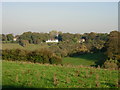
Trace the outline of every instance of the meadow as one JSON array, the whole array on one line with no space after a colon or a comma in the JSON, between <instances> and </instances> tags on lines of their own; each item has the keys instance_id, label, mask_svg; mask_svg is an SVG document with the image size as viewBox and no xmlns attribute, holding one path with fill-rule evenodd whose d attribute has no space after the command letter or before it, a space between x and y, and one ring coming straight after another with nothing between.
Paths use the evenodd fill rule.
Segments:
<instances>
[{"instance_id":1,"label":"meadow","mask_svg":"<svg viewBox=\"0 0 120 90\"><path fill-rule=\"evenodd\" d=\"M45 43L41 44L30 44L24 47L20 45L17 43L4 43L3 45L2 43L2 48L1 46L2 50L7 49L18 49L31 50L36 50L41 48L45 48L43 47L47 48L49 46Z\"/></svg>"},{"instance_id":2,"label":"meadow","mask_svg":"<svg viewBox=\"0 0 120 90\"><path fill-rule=\"evenodd\" d=\"M101 64L102 61L105 61L101 59L105 58L105 55L103 53L87 53L88 54L78 55L78 56L73 56L73 57L65 57L63 58L63 64L71 64L71 65L84 65L84 66L95 66L99 64ZM100 61L101 61L101 62Z\"/></svg>"},{"instance_id":3,"label":"meadow","mask_svg":"<svg viewBox=\"0 0 120 90\"><path fill-rule=\"evenodd\" d=\"M62 64L58 65L44 64L35 63L19 61L13 61L3 60L2 63L2 87L5 88L117 88L118 86L118 70L112 70L92 67L90 67L95 65L100 61L101 57L105 57L103 53L97 52L99 53L89 53L81 55L70 57L63 57L62 60L63 58ZM44 47L48 47L47 44L37 45L30 44L29 46L23 47L18 44L13 43L8 43L6 44L2 44L2 49L15 49L20 48L18 49L33 50L38 49Z\"/></svg>"},{"instance_id":4,"label":"meadow","mask_svg":"<svg viewBox=\"0 0 120 90\"><path fill-rule=\"evenodd\" d=\"M62 65L58 65L40 64L36 64L28 62L22 62L16 61L18 62L12 61L3 61L2 64L3 68L2 69L2 75L3 73L2 80L2 84L3 88L116 88L119 86L117 85L118 79L118 71L116 70L109 70L97 68L90 67L86 67L81 65L77 66L67 65L60 66Z\"/></svg>"}]
</instances>

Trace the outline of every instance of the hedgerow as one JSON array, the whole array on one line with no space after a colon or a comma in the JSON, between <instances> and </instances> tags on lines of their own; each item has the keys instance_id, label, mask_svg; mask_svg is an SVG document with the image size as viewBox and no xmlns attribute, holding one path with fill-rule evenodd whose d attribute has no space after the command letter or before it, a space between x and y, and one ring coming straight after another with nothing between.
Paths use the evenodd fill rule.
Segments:
<instances>
[{"instance_id":1,"label":"hedgerow","mask_svg":"<svg viewBox=\"0 0 120 90\"><path fill-rule=\"evenodd\" d=\"M5 60L10 60L17 61L15 60L22 61L28 61L36 63L41 63L45 64L43 63L56 64L61 64L62 62L62 61L61 57L55 55L54 53L47 49L42 49L38 50L30 51L19 49L8 49L10 50L6 49L4 50L2 50L2 59Z\"/></svg>"}]
</instances>

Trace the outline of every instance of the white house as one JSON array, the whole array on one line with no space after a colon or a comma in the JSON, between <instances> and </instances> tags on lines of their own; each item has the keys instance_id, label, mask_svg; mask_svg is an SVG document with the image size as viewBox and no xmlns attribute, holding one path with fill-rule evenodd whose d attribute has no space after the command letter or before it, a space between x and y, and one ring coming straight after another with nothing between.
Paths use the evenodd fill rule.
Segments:
<instances>
[{"instance_id":1,"label":"white house","mask_svg":"<svg viewBox=\"0 0 120 90\"><path fill-rule=\"evenodd\" d=\"M17 39L18 38L13 38L13 41L16 41Z\"/></svg>"},{"instance_id":2,"label":"white house","mask_svg":"<svg viewBox=\"0 0 120 90\"><path fill-rule=\"evenodd\" d=\"M54 42L58 43L58 39L54 39L56 40L47 40L46 43L50 43L49 42L51 43Z\"/></svg>"},{"instance_id":3,"label":"white house","mask_svg":"<svg viewBox=\"0 0 120 90\"><path fill-rule=\"evenodd\" d=\"M81 43L85 42L85 39L81 39L77 42Z\"/></svg>"}]
</instances>

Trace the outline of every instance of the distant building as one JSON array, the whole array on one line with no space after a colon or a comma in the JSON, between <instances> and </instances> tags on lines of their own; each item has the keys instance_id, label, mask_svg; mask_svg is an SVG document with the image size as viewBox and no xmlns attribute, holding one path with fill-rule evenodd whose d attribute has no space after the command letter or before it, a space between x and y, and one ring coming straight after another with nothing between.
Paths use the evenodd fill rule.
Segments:
<instances>
[{"instance_id":1,"label":"distant building","mask_svg":"<svg viewBox=\"0 0 120 90\"><path fill-rule=\"evenodd\" d=\"M85 42L85 39L81 39L77 42L81 43Z\"/></svg>"},{"instance_id":2,"label":"distant building","mask_svg":"<svg viewBox=\"0 0 120 90\"><path fill-rule=\"evenodd\" d=\"M46 43L52 43L53 42L58 43L58 39L54 39L56 40L47 40Z\"/></svg>"},{"instance_id":3,"label":"distant building","mask_svg":"<svg viewBox=\"0 0 120 90\"><path fill-rule=\"evenodd\" d=\"M18 38L13 38L13 41L16 41L17 39Z\"/></svg>"}]
</instances>

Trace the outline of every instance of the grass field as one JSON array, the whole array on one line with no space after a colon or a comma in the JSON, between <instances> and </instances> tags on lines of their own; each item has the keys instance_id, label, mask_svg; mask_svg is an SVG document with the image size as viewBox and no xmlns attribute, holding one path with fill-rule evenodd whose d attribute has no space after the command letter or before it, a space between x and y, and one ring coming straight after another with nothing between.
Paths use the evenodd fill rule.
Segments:
<instances>
[{"instance_id":1,"label":"grass field","mask_svg":"<svg viewBox=\"0 0 120 90\"><path fill-rule=\"evenodd\" d=\"M105 58L105 55L103 53L88 53L88 54L83 54L84 55L74 56L74 57L65 57L65 58L63 58L63 64L71 64L71 65L85 65L85 66L94 66L94 65L99 64L99 61ZM98 62L98 63L97 63Z\"/></svg>"},{"instance_id":2,"label":"grass field","mask_svg":"<svg viewBox=\"0 0 120 90\"><path fill-rule=\"evenodd\" d=\"M7 44L2 44L2 48L3 50L6 49L18 49L31 50L36 50L41 48L48 47L48 45L46 43L42 44L30 44L24 47L20 45L17 43L5 43Z\"/></svg>"},{"instance_id":3,"label":"grass field","mask_svg":"<svg viewBox=\"0 0 120 90\"><path fill-rule=\"evenodd\" d=\"M3 60L2 67L2 84L3 88L102 88L117 88L118 76L118 71L116 70L107 70L98 68L88 67L86 66L90 66L98 64L96 62L100 61L105 57L103 53L90 53L86 54L72 57L64 57L63 60L63 66L59 65L40 64L36 64L28 62L11 61L7 61ZM2 49L16 49L16 48L28 50L34 50L45 47L48 47L47 44L37 45L31 44L25 47L23 47L18 44L12 44L6 43L8 44L2 44Z\"/></svg>"},{"instance_id":4,"label":"grass field","mask_svg":"<svg viewBox=\"0 0 120 90\"><path fill-rule=\"evenodd\" d=\"M106 88L115 88L117 87L118 77L118 71L116 70L108 70L97 68L86 67L80 66L70 66L64 65L66 66L56 65L40 64L36 64L24 62L23 62L4 61L3 60L2 67L2 84L3 88L40 88L101 88L99 87Z\"/></svg>"}]
</instances>

